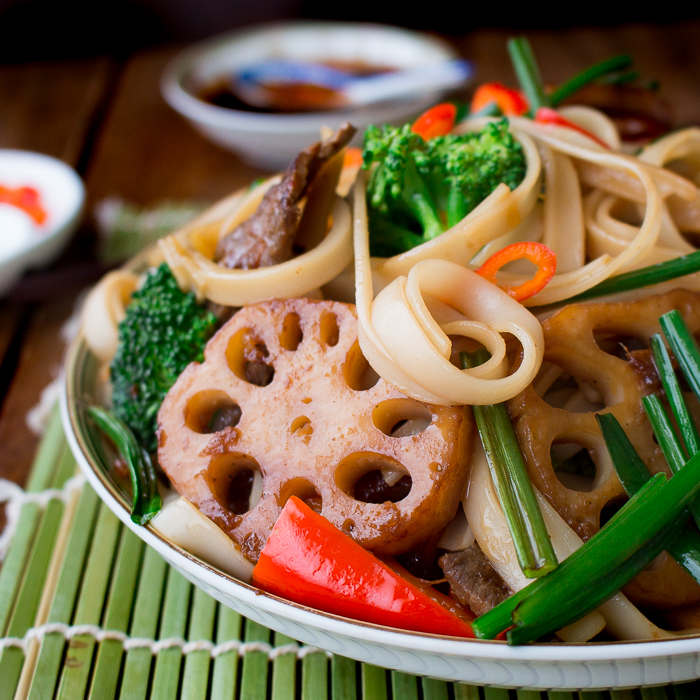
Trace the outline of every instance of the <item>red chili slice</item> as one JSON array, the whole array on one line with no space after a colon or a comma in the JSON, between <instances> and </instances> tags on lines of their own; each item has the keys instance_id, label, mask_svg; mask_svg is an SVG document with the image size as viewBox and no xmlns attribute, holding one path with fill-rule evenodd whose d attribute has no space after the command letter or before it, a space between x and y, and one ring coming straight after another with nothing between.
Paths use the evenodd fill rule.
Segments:
<instances>
[{"instance_id":1,"label":"red chili slice","mask_svg":"<svg viewBox=\"0 0 700 700\"><path fill-rule=\"evenodd\" d=\"M495 104L503 114L508 116L512 115L517 116L525 114L528 110L528 103L524 96L518 91L507 87L499 83L486 83L477 88L473 96L470 109L472 113L480 111L490 104Z\"/></svg>"},{"instance_id":2,"label":"red chili slice","mask_svg":"<svg viewBox=\"0 0 700 700\"><path fill-rule=\"evenodd\" d=\"M527 259L537 266L537 270L533 278L517 286L497 285L504 291L519 302L533 296L543 289L556 272L556 254L545 245L535 242L520 242L507 246L490 257L476 272L494 284L497 284L496 274L505 264L521 259Z\"/></svg>"},{"instance_id":3,"label":"red chili slice","mask_svg":"<svg viewBox=\"0 0 700 700\"><path fill-rule=\"evenodd\" d=\"M456 106L451 103L441 103L429 109L420 116L411 127L411 131L419 135L426 141L438 136L445 136L451 132L455 124L457 112Z\"/></svg>"},{"instance_id":4,"label":"red chili slice","mask_svg":"<svg viewBox=\"0 0 700 700\"><path fill-rule=\"evenodd\" d=\"M610 146L593 134L571 121L562 116L555 110L548 107L540 107L537 111L535 117L536 122L544 124L551 124L568 128L575 130L609 150Z\"/></svg>"}]
</instances>

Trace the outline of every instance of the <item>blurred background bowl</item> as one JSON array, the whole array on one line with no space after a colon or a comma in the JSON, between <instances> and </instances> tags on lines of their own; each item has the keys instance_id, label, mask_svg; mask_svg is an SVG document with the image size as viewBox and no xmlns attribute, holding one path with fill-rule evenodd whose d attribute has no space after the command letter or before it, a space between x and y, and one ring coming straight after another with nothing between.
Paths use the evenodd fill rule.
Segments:
<instances>
[{"instance_id":1,"label":"blurred background bowl","mask_svg":"<svg viewBox=\"0 0 700 700\"><path fill-rule=\"evenodd\" d=\"M0 246L0 297L9 291L26 270L47 266L57 258L67 245L81 220L85 199L85 187L77 173L64 162L44 154L14 149L0 149L0 184L12 188L28 186L37 190L47 217L43 224L35 226L12 247ZM12 235L0 225L0 235Z\"/></svg>"},{"instance_id":2,"label":"blurred background bowl","mask_svg":"<svg viewBox=\"0 0 700 700\"><path fill-rule=\"evenodd\" d=\"M358 142L365 127L370 124L406 122L441 99L445 91L438 91L342 110L299 113L258 113L214 105L199 97L203 89L234 74L243 67L263 60L276 59L326 63L354 63L396 70L402 70L457 58L457 54L449 44L434 37L399 28L373 24L325 22L290 22L257 27L216 37L197 44L175 57L165 70L161 83L163 96L170 106L181 114L202 134L215 143L238 154L245 160L259 167L275 170L285 166L303 149L318 139L322 125L336 129L346 119L359 129Z\"/></svg>"}]
</instances>

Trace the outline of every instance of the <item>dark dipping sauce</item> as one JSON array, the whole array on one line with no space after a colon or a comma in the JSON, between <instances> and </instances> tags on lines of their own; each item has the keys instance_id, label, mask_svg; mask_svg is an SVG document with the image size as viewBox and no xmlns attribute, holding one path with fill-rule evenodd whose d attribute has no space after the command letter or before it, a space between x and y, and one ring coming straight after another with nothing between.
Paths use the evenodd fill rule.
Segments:
<instances>
[{"instance_id":1,"label":"dark dipping sauce","mask_svg":"<svg viewBox=\"0 0 700 700\"><path fill-rule=\"evenodd\" d=\"M270 82L260 86L266 93L266 99L270 105L264 108L248 103L236 90L235 82L229 76L222 76L198 90L197 95L199 99L215 106L236 110L258 113L303 113L334 110L349 106L340 91L312 83ZM321 65L337 69L355 76L370 76L394 71L394 68L379 66L362 62L324 61Z\"/></svg>"}]
</instances>

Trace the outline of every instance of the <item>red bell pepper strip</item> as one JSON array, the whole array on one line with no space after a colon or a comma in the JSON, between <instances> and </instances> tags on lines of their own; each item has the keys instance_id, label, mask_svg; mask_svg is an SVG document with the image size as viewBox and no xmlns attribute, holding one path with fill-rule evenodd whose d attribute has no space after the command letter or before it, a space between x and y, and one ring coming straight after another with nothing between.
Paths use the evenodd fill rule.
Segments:
<instances>
[{"instance_id":1,"label":"red bell pepper strip","mask_svg":"<svg viewBox=\"0 0 700 700\"><path fill-rule=\"evenodd\" d=\"M543 124L550 124L565 127L576 131L584 135L588 138L594 141L603 147L609 150L610 146L595 135L559 114L556 110L548 107L540 107L535 114L535 122Z\"/></svg>"},{"instance_id":2,"label":"red bell pepper strip","mask_svg":"<svg viewBox=\"0 0 700 700\"><path fill-rule=\"evenodd\" d=\"M345 151L343 166L345 168L360 167L363 162L362 150L358 148L352 147L348 147Z\"/></svg>"},{"instance_id":3,"label":"red bell pepper strip","mask_svg":"<svg viewBox=\"0 0 700 700\"><path fill-rule=\"evenodd\" d=\"M518 91L507 87L500 83L487 83L481 85L475 92L472 98L470 110L473 113L480 111L490 104L495 104L505 116L519 116L527 113L529 106L524 96Z\"/></svg>"},{"instance_id":4,"label":"red bell pepper strip","mask_svg":"<svg viewBox=\"0 0 700 700\"><path fill-rule=\"evenodd\" d=\"M419 135L426 141L438 136L444 136L450 133L454 126L456 121L457 109L455 105L451 103L441 103L429 109L420 116L411 127L411 131Z\"/></svg>"},{"instance_id":5,"label":"red bell pepper strip","mask_svg":"<svg viewBox=\"0 0 700 700\"><path fill-rule=\"evenodd\" d=\"M39 225L43 224L47 218L47 214L40 202L40 195L36 189L27 186L15 188L9 188L0 184L0 203L8 204L23 210Z\"/></svg>"},{"instance_id":6,"label":"red bell pepper strip","mask_svg":"<svg viewBox=\"0 0 700 700\"><path fill-rule=\"evenodd\" d=\"M300 604L353 619L392 627L429 633L472 638L471 615L465 611L464 616L458 616L397 573L296 497L291 497L283 509L253 571L253 583L261 589Z\"/></svg>"},{"instance_id":7,"label":"red bell pepper strip","mask_svg":"<svg viewBox=\"0 0 700 700\"><path fill-rule=\"evenodd\" d=\"M521 302L542 290L555 274L556 268L556 254L545 245L535 242L520 242L507 246L490 257L476 272L480 275L494 284L497 284L496 275L499 269L508 263L525 258L537 266L537 270L533 278L517 286L497 285L517 301Z\"/></svg>"}]
</instances>

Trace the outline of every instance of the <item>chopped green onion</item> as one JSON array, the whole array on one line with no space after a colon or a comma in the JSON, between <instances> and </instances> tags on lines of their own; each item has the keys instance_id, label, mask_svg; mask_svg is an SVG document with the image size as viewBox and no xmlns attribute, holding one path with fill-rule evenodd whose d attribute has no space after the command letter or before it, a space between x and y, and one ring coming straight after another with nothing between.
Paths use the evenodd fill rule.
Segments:
<instances>
[{"instance_id":1,"label":"chopped green onion","mask_svg":"<svg viewBox=\"0 0 700 700\"><path fill-rule=\"evenodd\" d=\"M489 466L494 485L511 533L519 563L525 576L531 578L542 576L556 567L558 562L541 513L537 499L524 463L516 435L504 403L472 407ZM483 349L473 354L459 353L463 369L480 365L488 359L488 352Z\"/></svg>"},{"instance_id":2,"label":"chopped green onion","mask_svg":"<svg viewBox=\"0 0 700 700\"><path fill-rule=\"evenodd\" d=\"M497 116L502 116L502 111L495 102L489 102L483 107L479 110L475 112L469 114L470 119L471 118Z\"/></svg>"},{"instance_id":3,"label":"chopped green onion","mask_svg":"<svg viewBox=\"0 0 700 700\"><path fill-rule=\"evenodd\" d=\"M666 550L688 573L696 582L700 583L700 535L688 525L685 525L677 538L666 546Z\"/></svg>"},{"instance_id":4,"label":"chopped green onion","mask_svg":"<svg viewBox=\"0 0 700 700\"><path fill-rule=\"evenodd\" d=\"M700 351L694 338L690 332L681 315L677 310L673 310L660 317L659 321L662 327L676 358L687 381L696 396L700 401Z\"/></svg>"},{"instance_id":5,"label":"chopped green onion","mask_svg":"<svg viewBox=\"0 0 700 700\"><path fill-rule=\"evenodd\" d=\"M700 250L680 257L609 278L597 284L585 291L562 301L571 303L598 297L637 289L657 284L700 271Z\"/></svg>"},{"instance_id":6,"label":"chopped green onion","mask_svg":"<svg viewBox=\"0 0 700 700\"><path fill-rule=\"evenodd\" d=\"M660 335L656 334L651 339L651 345L654 364L677 423L680 429L687 455L691 456L700 451L700 437L690 414L677 379L669 354Z\"/></svg>"},{"instance_id":7,"label":"chopped green onion","mask_svg":"<svg viewBox=\"0 0 700 700\"><path fill-rule=\"evenodd\" d=\"M682 467L686 460L682 447L671 421L664 408L659 396L651 395L642 398L643 405L654 432L655 436L672 472L677 473ZM690 503L689 509L696 523L700 526L700 503Z\"/></svg>"},{"instance_id":8,"label":"chopped green onion","mask_svg":"<svg viewBox=\"0 0 700 700\"><path fill-rule=\"evenodd\" d=\"M677 523L671 523L645 543L626 560L622 564L611 569L606 577L594 588L582 588L572 593L564 588L547 592L549 605L563 608L561 615L554 611L548 616L540 616L541 601L531 598L524 599L513 612L512 618L517 626L507 634L508 643L512 645L535 641L546 634L570 624L582 616L594 610L643 570L664 550L674 535L677 527ZM585 576L585 570L579 568L579 575ZM551 619L557 619L554 627Z\"/></svg>"},{"instance_id":9,"label":"chopped green onion","mask_svg":"<svg viewBox=\"0 0 700 700\"><path fill-rule=\"evenodd\" d=\"M549 106L549 100L544 90L544 86L541 74L528 39L524 37L508 39L508 46L509 55L519 83L528 101L530 109L530 116L534 115L539 107Z\"/></svg>"},{"instance_id":10,"label":"chopped green onion","mask_svg":"<svg viewBox=\"0 0 700 700\"><path fill-rule=\"evenodd\" d=\"M609 412L604 414L596 414L596 418L618 477L627 494L631 497L638 492L651 477L647 467L634 448L615 416Z\"/></svg>"},{"instance_id":11,"label":"chopped green onion","mask_svg":"<svg viewBox=\"0 0 700 700\"><path fill-rule=\"evenodd\" d=\"M161 500L158 489L157 477L149 455L137 442L131 430L118 417L102 408L95 406L90 406L87 410L88 414L113 443L125 461L130 473L133 495L133 500L131 518L136 524L144 525L159 512L162 506Z\"/></svg>"},{"instance_id":12,"label":"chopped green onion","mask_svg":"<svg viewBox=\"0 0 700 700\"><path fill-rule=\"evenodd\" d=\"M686 461L686 457L673 425L658 395L653 394L643 397L642 402L646 413L660 447L671 469L674 473L678 471Z\"/></svg>"},{"instance_id":13,"label":"chopped green onion","mask_svg":"<svg viewBox=\"0 0 700 700\"><path fill-rule=\"evenodd\" d=\"M629 558L644 542L631 544L631 540L624 536L606 546L612 547L612 551L605 551L600 545L601 539L609 540L611 532L618 534L622 523L626 525L631 510L633 514L648 500L650 493L657 493L665 480L665 475L661 474L648 481L638 493L624 505L605 527L564 560L554 571L525 587L474 621L473 629L478 638L493 638L513 624L513 614L517 606L528 597L534 597L536 602L541 603L544 617L564 613L568 619L571 613L564 609L558 610L552 609L547 600L547 589L558 587L567 591L570 597L578 595L582 588L590 587L592 582L597 589L602 588L601 582L613 569ZM582 576L577 572L582 568L581 559L588 568ZM553 630L559 629L566 624L554 624ZM577 611L575 616L580 617L585 613ZM633 536L639 533L629 532Z\"/></svg>"},{"instance_id":14,"label":"chopped green onion","mask_svg":"<svg viewBox=\"0 0 700 700\"><path fill-rule=\"evenodd\" d=\"M616 472L628 496L634 496L651 477L649 470L632 445L628 437L613 414L595 414ZM700 534L690 526L685 525L677 538L666 547L668 553L700 584Z\"/></svg>"},{"instance_id":15,"label":"chopped green onion","mask_svg":"<svg viewBox=\"0 0 700 700\"><path fill-rule=\"evenodd\" d=\"M555 107L582 88L592 82L604 76L614 72L618 72L627 68L631 65L633 59L628 55L621 55L607 59L585 69L562 84L549 96L550 106Z\"/></svg>"},{"instance_id":16,"label":"chopped green onion","mask_svg":"<svg viewBox=\"0 0 700 700\"><path fill-rule=\"evenodd\" d=\"M654 475L615 515L608 524L568 557L553 571L518 592L473 622L474 633L480 638L493 638L513 624L530 628L525 632L516 634L513 629L508 635L509 643L521 643L536 639L543 634L560 629L595 608L618 591L621 586L646 567L654 557L668 545L667 537L675 537L679 517L700 489L700 454L694 457L668 482L663 474ZM528 603L515 612L527 598Z\"/></svg>"},{"instance_id":17,"label":"chopped green onion","mask_svg":"<svg viewBox=\"0 0 700 700\"><path fill-rule=\"evenodd\" d=\"M457 100L452 101L456 108L455 123L459 123L465 119L469 115L470 107L469 103L463 101Z\"/></svg>"},{"instance_id":18,"label":"chopped green onion","mask_svg":"<svg viewBox=\"0 0 700 700\"><path fill-rule=\"evenodd\" d=\"M598 80L600 84L613 86L622 85L636 81L640 78L640 73L637 71L622 71L613 73L607 75Z\"/></svg>"}]
</instances>

